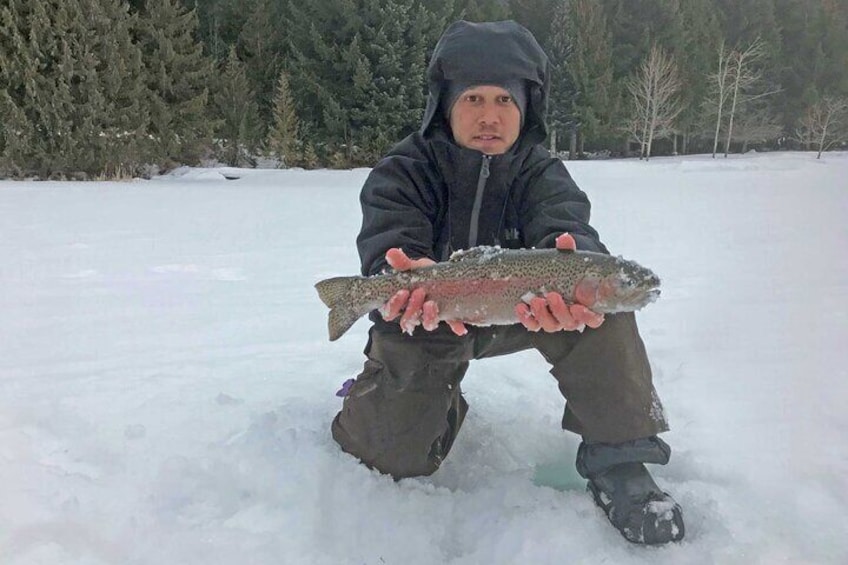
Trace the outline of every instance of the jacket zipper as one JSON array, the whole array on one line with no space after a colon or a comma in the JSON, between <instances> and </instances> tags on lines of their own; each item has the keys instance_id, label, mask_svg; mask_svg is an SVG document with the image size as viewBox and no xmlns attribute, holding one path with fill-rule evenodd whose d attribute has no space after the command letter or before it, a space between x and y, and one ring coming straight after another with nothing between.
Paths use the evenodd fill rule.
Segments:
<instances>
[{"instance_id":1,"label":"jacket zipper","mask_svg":"<svg viewBox=\"0 0 848 565\"><path fill-rule=\"evenodd\" d=\"M491 156L484 154L478 180L476 193L471 215L468 241L469 247L475 247L477 243L479 228L479 220L486 183L490 175L490 166Z\"/></svg>"}]
</instances>

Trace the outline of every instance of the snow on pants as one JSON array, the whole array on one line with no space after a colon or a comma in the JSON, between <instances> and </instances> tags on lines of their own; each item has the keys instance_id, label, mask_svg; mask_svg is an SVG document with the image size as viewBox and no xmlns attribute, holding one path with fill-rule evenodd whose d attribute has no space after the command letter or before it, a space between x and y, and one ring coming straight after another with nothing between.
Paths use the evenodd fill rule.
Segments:
<instances>
[{"instance_id":1,"label":"snow on pants","mask_svg":"<svg viewBox=\"0 0 848 565\"><path fill-rule=\"evenodd\" d=\"M411 336L401 333L397 325L378 321L371 329L365 351L367 360L332 424L332 434L343 450L357 457L368 466L398 478L430 474L437 470L453 444L468 409L459 386L471 360L504 355L531 348L537 349L552 366L551 373L557 380L566 403L562 427L579 434L588 442L619 443L652 436L668 429L663 410L652 383L651 369L632 313L606 315L606 321L597 329L582 332L529 332L521 325L481 327L470 327L467 336L457 337L442 323L436 331L427 332L419 328Z\"/></svg>"}]
</instances>

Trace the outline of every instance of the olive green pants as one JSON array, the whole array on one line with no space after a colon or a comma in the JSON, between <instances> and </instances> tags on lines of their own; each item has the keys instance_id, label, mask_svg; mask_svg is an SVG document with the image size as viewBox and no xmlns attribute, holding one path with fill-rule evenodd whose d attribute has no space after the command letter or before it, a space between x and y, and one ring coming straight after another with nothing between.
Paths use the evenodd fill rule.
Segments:
<instances>
[{"instance_id":1,"label":"olive green pants","mask_svg":"<svg viewBox=\"0 0 848 565\"><path fill-rule=\"evenodd\" d=\"M436 331L428 332L418 329L411 335L402 334L396 324L378 322L371 329L365 352L367 360L332 424L332 434L343 450L357 457L368 466L398 478L431 474L438 468L454 442L469 406L461 394L460 384L471 360L503 355L531 348L537 349L552 366L551 373L557 380L566 403L562 427L579 434L588 442L618 443L651 436L668 429L660 402L653 386L650 366L633 314L608 315L600 328L581 332L529 332L522 326L469 327L469 334L461 337L454 335L443 323Z\"/></svg>"}]
</instances>

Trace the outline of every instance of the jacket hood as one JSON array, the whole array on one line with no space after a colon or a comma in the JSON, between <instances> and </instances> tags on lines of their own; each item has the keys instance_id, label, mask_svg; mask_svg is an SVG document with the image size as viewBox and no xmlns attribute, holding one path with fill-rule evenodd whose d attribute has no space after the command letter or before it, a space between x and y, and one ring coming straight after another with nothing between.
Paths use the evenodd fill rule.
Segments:
<instances>
[{"instance_id":1,"label":"jacket hood","mask_svg":"<svg viewBox=\"0 0 848 565\"><path fill-rule=\"evenodd\" d=\"M493 83L498 84L517 79L525 81L527 88L527 111L518 143L541 143L547 136L545 121L547 110L549 86L548 57L530 32L516 22L510 21L475 23L460 21L451 24L445 31L434 49L427 74L429 92L424 116L420 132L425 138L431 138L436 131L442 130L449 135L450 131L447 118L444 114L442 101L448 94L449 81L479 84Z\"/></svg>"}]
</instances>

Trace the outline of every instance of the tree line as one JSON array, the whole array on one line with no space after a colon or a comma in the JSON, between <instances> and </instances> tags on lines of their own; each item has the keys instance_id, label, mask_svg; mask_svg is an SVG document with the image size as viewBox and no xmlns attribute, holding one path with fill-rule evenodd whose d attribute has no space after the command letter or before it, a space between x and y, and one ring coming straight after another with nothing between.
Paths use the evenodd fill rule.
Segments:
<instances>
[{"instance_id":1,"label":"tree line","mask_svg":"<svg viewBox=\"0 0 848 565\"><path fill-rule=\"evenodd\" d=\"M511 18L530 28L551 58L552 83L549 122L551 150L575 158L598 154L642 156L698 152L722 154L754 148L800 148L825 150L845 142L848 131L848 0L83 0L0 0L0 175L7 177L72 178L111 178L142 175L212 158L238 166L350 167L371 165L394 143L417 128L426 102L425 70L431 50L444 28L454 20L486 21Z\"/></svg>"}]
</instances>

